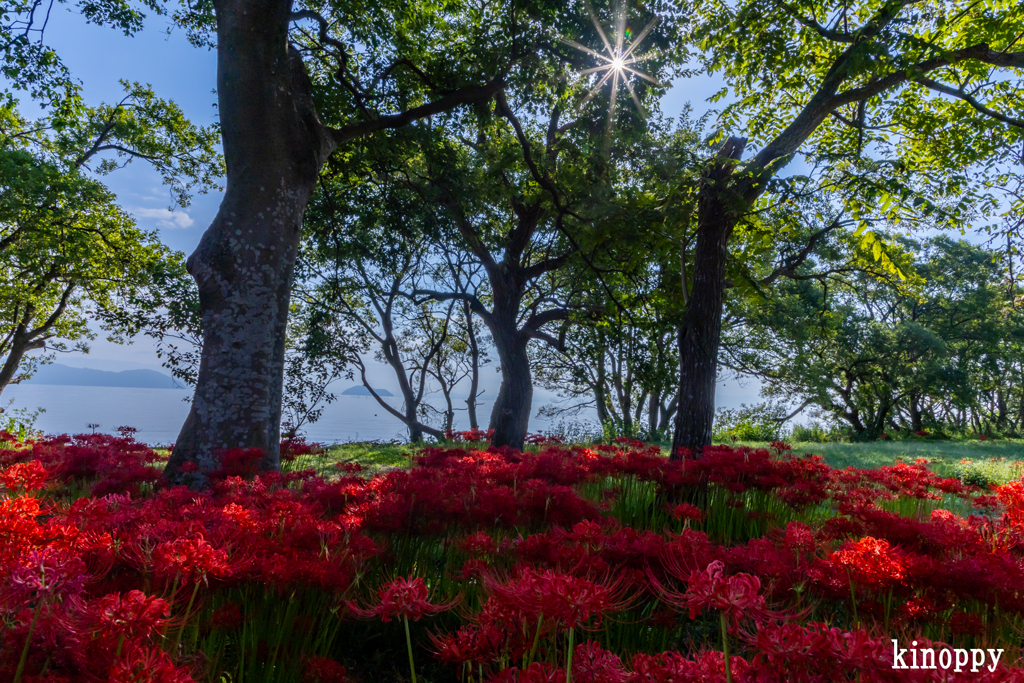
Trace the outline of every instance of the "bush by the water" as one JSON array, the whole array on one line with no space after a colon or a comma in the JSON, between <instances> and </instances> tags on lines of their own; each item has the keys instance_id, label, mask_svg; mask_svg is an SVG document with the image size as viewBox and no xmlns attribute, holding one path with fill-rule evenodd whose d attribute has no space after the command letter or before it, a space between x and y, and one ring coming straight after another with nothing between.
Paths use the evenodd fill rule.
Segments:
<instances>
[{"instance_id":1,"label":"bush by the water","mask_svg":"<svg viewBox=\"0 0 1024 683\"><path fill-rule=\"evenodd\" d=\"M160 486L157 455L125 434L119 438L92 434L20 443L10 434L0 455L0 613L0 679L20 683L96 681L294 681L298 683L392 680L613 683L745 681L860 681L1019 680L1024 598L1024 485L1017 481L988 491L936 475L924 461L870 470L833 470L815 456L792 457L781 441L767 449L707 448L699 461L669 462L656 447L622 439L614 445L542 447L538 453L434 447L422 450L412 466L364 478L357 463L340 463L329 477L295 467L319 455L300 442L287 443L285 472L256 475L250 468L259 453L232 451L210 492ZM893 638L903 647L1003 650L1000 661L975 670L893 669Z\"/></svg>"}]
</instances>

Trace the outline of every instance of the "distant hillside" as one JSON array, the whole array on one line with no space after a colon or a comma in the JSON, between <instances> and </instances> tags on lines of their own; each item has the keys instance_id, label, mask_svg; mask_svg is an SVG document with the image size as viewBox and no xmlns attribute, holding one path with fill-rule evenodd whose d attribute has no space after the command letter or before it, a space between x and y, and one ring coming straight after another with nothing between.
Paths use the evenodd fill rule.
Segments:
<instances>
[{"instance_id":1,"label":"distant hillside","mask_svg":"<svg viewBox=\"0 0 1024 683\"><path fill-rule=\"evenodd\" d=\"M360 385L356 385L342 392L343 395L371 396L370 391L364 386ZM391 392L381 389L374 389L379 396L386 397L390 397L394 395Z\"/></svg>"},{"instance_id":2,"label":"distant hillside","mask_svg":"<svg viewBox=\"0 0 1024 683\"><path fill-rule=\"evenodd\" d=\"M170 376L151 370L129 370L117 372L71 367L59 364L52 364L41 367L26 384L80 386L95 386L141 388L184 388L177 382Z\"/></svg>"}]
</instances>

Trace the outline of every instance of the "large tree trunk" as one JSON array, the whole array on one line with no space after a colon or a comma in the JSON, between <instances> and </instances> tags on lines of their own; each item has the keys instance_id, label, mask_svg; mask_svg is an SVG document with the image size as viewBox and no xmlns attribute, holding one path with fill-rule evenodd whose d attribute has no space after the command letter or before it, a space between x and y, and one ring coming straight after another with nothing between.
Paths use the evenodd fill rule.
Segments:
<instances>
[{"instance_id":1,"label":"large tree trunk","mask_svg":"<svg viewBox=\"0 0 1024 683\"><path fill-rule=\"evenodd\" d=\"M491 415L490 427L495 430L490 444L496 446L509 446L521 450L524 445L532 403L532 378L527 349L527 342L513 327L508 334L492 334L501 365L502 381Z\"/></svg>"},{"instance_id":2,"label":"large tree trunk","mask_svg":"<svg viewBox=\"0 0 1024 683\"><path fill-rule=\"evenodd\" d=\"M711 443L715 406L715 390L725 287L725 274L728 255L728 242L742 209L739 198L731 195L729 181L734 164L742 154L744 142L741 138L730 138L706 170L698 199L698 225L696 235L692 291L677 337L680 357L680 390L671 455L673 459L681 459L685 448L695 457L700 457L703 448Z\"/></svg>"},{"instance_id":3,"label":"large tree trunk","mask_svg":"<svg viewBox=\"0 0 1024 683\"><path fill-rule=\"evenodd\" d=\"M203 486L205 473L219 468L219 452L232 448L260 448L264 454L260 467L264 470L278 469L285 336L292 279L304 211L320 168L333 149L333 143L317 117L310 95L310 85L298 52L289 46L287 34L291 0L217 0L218 98L227 173L227 188L219 212L186 265L198 285L202 313L203 347L194 400L165 471L172 482ZM199 470L192 474L181 470L184 463L194 463Z\"/></svg>"}]
</instances>

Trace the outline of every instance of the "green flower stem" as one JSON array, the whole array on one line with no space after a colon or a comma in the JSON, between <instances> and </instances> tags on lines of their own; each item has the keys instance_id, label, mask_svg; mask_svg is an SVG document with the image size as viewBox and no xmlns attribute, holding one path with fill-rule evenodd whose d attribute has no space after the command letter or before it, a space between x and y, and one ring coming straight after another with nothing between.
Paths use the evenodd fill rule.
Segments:
<instances>
[{"instance_id":1,"label":"green flower stem","mask_svg":"<svg viewBox=\"0 0 1024 683\"><path fill-rule=\"evenodd\" d=\"M572 683L572 663L574 647L574 628L569 629L567 660L566 667L566 683Z\"/></svg>"},{"instance_id":2,"label":"green flower stem","mask_svg":"<svg viewBox=\"0 0 1024 683\"><path fill-rule=\"evenodd\" d=\"M726 683L732 683L730 653L728 638L726 616L723 610L720 614L720 625L722 637L723 649L725 665Z\"/></svg>"},{"instance_id":3,"label":"green flower stem","mask_svg":"<svg viewBox=\"0 0 1024 683\"><path fill-rule=\"evenodd\" d=\"M193 604L199 589L199 583L197 582L194 588L182 619L182 624L178 631L174 644L172 652L174 657L178 656L178 649L182 635L187 623Z\"/></svg>"},{"instance_id":4,"label":"green flower stem","mask_svg":"<svg viewBox=\"0 0 1024 683\"><path fill-rule=\"evenodd\" d=\"M26 663L31 642L37 622L37 620L44 601L40 599L35 608L30 626L28 632L26 640L13 681L13 683L20 683Z\"/></svg>"},{"instance_id":5,"label":"green flower stem","mask_svg":"<svg viewBox=\"0 0 1024 683\"><path fill-rule=\"evenodd\" d=\"M541 612L538 617L537 626L526 662L524 668L528 668L532 664L538 644L543 618L543 612Z\"/></svg>"},{"instance_id":6,"label":"green flower stem","mask_svg":"<svg viewBox=\"0 0 1024 683\"><path fill-rule=\"evenodd\" d=\"M408 655L409 659L411 678L412 683L416 683L417 680L415 670L409 625L407 616L403 616Z\"/></svg>"}]
</instances>

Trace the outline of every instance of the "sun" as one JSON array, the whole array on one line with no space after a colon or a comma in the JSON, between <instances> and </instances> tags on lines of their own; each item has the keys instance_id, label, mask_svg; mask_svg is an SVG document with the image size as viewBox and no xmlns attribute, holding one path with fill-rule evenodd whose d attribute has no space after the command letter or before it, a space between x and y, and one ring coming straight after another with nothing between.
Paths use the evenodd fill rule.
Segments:
<instances>
[{"instance_id":1,"label":"sun","mask_svg":"<svg viewBox=\"0 0 1024 683\"><path fill-rule=\"evenodd\" d=\"M589 15L603 43L603 51L599 52L570 39L561 36L560 41L599 59L599 65L580 71L581 75L595 75L597 81L580 104L580 108L584 107L610 79L611 83L611 92L608 116L608 128L609 134L614 124L620 83L626 87L635 106L642 117L647 116L633 87L632 77L637 77L659 86L663 85L660 81L634 68L634 65L651 57L655 53L648 53L641 56L633 56L636 50L658 22L658 16L651 20L635 38L626 24L626 11L620 2L616 4L615 15L615 25L611 32L613 41L609 39L589 3L585 4Z\"/></svg>"}]
</instances>

